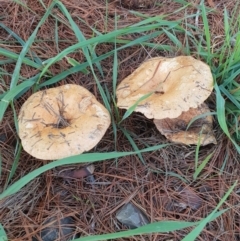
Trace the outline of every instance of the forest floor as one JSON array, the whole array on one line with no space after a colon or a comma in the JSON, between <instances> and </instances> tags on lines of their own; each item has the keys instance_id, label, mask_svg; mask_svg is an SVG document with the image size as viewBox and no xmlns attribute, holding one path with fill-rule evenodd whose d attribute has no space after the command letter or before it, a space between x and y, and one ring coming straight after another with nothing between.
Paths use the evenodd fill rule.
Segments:
<instances>
[{"instance_id":1,"label":"forest floor","mask_svg":"<svg viewBox=\"0 0 240 241\"><path fill-rule=\"evenodd\" d=\"M62 241L83 236L118 232L129 228L116 220L116 212L125 204L130 202L140 209L150 222L165 221L199 221L212 212L226 192L240 176L240 156L232 142L223 132L214 114L214 131L217 143L201 147L196 154L196 146L177 144L170 145L155 151L142 153L140 158L138 154L94 163L94 171L90 179L86 177L71 179L67 176L61 175L67 170L79 170L88 164L67 165L55 168L41 174L16 193L0 201L0 221L10 241L29 240L52 240L47 237L41 239L42 231L53 227L53 220L58 220L60 226L69 226L67 234L62 231L58 240ZM84 1L62 0L63 4L87 40L100 33L105 34L113 31L117 28L121 29L154 16L161 16L168 21L178 21L183 29L188 25L195 26L195 30L187 29L200 41L199 32L203 31L203 20L199 12L200 1L161 1L155 0L143 1L139 0L121 1L88 0ZM6 27L0 26L0 47L18 55L22 49L21 44L4 28L9 28L24 41L27 41L46 11L43 5L49 7L53 0L4 1L0 0L0 21ZM185 33L174 31L171 35L163 33L151 39L150 44L139 44L118 50L117 55L118 62L117 73L118 83L135 70L141 63L150 58L158 56L171 57L190 54L197 58L202 58L196 47L188 43L190 53L185 50L187 39ZM121 128L117 129L117 140L114 142L114 131L111 126L102 140L91 152L105 153L114 151L123 152L133 151L133 146L122 130L123 129L130 135L133 143L140 149L170 142L159 133L152 121L138 113L134 113L121 123ZM0 129L1 167L0 192L26 174L50 162L36 159L22 150L17 167L12 178L7 183L15 157L19 140L15 127L13 107L6 110ZM40 27L30 50L42 60L48 60L78 41L66 18L58 8L53 8L52 13ZM220 209L229 208L229 210L205 226L197 240L202 241L240 241L240 218L238 205L240 201L239 183L234 190ZM239 0L207 0L205 3L211 36L211 45L212 53L221 47L225 33L224 8L231 18ZM90 71L88 73L78 72L69 75L51 86L57 86L67 83L79 84L88 89L102 102L97 85ZM178 231L142 235L126 238L120 238L117 240L181 241L193 228L186 228ZM95 65L96 74L102 85L111 93L114 67L114 56L112 55L101 61L103 78ZM1 68L0 92L5 93L10 87L11 80L17 61L8 61L7 57L0 54ZM72 67L66 57L50 66L51 75L56 75ZM96 55L100 56L115 49L114 41L93 44ZM31 78L40 71L35 68L23 63L20 73L22 80ZM132 41L148 33L132 33L119 38L115 46L119 47L127 41ZM17 115L24 102L32 93L31 89L13 101ZM211 154L212 156L197 178L193 178L196 168L196 156L199 165ZM87 60L80 50L67 55L81 63ZM215 90L206 102L212 111L216 110ZM41 81L46 81L49 77L45 75ZM184 46L178 47L176 39ZM218 66L218 60L215 59L213 65ZM121 116L126 112L119 110Z\"/></svg>"}]
</instances>

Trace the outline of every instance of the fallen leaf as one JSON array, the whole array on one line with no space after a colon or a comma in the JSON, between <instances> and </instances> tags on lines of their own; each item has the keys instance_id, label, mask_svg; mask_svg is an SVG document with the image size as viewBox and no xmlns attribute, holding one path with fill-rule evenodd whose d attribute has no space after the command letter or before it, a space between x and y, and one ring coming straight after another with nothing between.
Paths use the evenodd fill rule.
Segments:
<instances>
[{"instance_id":1,"label":"fallen leaf","mask_svg":"<svg viewBox=\"0 0 240 241\"><path fill-rule=\"evenodd\" d=\"M207 0L208 3L210 7L214 8L215 6L215 4L213 0Z\"/></svg>"},{"instance_id":2,"label":"fallen leaf","mask_svg":"<svg viewBox=\"0 0 240 241\"><path fill-rule=\"evenodd\" d=\"M86 177L92 175L94 171L94 165L90 165L88 166L87 166L77 170L76 169L68 170L62 172L58 175L64 178L72 178L77 179Z\"/></svg>"},{"instance_id":3,"label":"fallen leaf","mask_svg":"<svg viewBox=\"0 0 240 241\"><path fill-rule=\"evenodd\" d=\"M186 203L186 205L195 210L199 208L202 204L202 200L194 191L194 190L187 186L185 187L180 187L178 190L180 197L182 201L182 202Z\"/></svg>"}]
</instances>

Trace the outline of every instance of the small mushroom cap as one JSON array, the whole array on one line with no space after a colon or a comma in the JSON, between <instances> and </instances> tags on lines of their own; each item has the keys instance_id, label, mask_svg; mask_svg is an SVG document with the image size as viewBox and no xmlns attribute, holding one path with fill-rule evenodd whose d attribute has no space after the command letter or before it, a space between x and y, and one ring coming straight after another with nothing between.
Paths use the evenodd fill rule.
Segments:
<instances>
[{"instance_id":1,"label":"small mushroom cap","mask_svg":"<svg viewBox=\"0 0 240 241\"><path fill-rule=\"evenodd\" d=\"M179 117L171 119L170 118L162 119L154 119L154 123L161 134L165 135L167 139L171 140L173 142L189 145L193 144L196 145L200 142L200 145L216 144L216 140L212 129L212 125L213 119L211 115L204 116L194 121L186 131L186 129L191 120L196 117L205 113L211 112L207 105L204 103L197 108L190 108L187 112L183 112Z\"/></svg>"},{"instance_id":2,"label":"small mushroom cap","mask_svg":"<svg viewBox=\"0 0 240 241\"><path fill-rule=\"evenodd\" d=\"M212 91L213 87L213 78L209 66L201 61L197 60L190 56L181 56L173 58L167 58L159 57L151 59L145 62L129 76L122 81L117 88L117 96L118 100L117 105L120 108L127 109L135 104L143 97L150 93L153 93L138 104L135 110L144 114L148 118L162 119L167 118L177 118L183 111L187 111L190 108L196 108L208 98Z\"/></svg>"},{"instance_id":3,"label":"small mushroom cap","mask_svg":"<svg viewBox=\"0 0 240 241\"><path fill-rule=\"evenodd\" d=\"M77 85L68 84L59 87L37 92L28 98L21 108L19 115L19 134L24 150L36 158L46 160L53 160L79 154L92 149L102 138L110 124L110 115L104 106L97 101L93 94L81 86Z\"/></svg>"}]
</instances>

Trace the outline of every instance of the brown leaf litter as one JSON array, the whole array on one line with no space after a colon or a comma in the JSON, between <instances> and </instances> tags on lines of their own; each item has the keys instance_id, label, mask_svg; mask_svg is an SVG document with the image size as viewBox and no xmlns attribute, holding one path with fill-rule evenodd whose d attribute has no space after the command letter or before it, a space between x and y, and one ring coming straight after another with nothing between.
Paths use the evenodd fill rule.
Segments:
<instances>
[{"instance_id":1,"label":"brown leaf litter","mask_svg":"<svg viewBox=\"0 0 240 241\"><path fill-rule=\"evenodd\" d=\"M197 180L193 182L193 174L195 170L195 147L182 145L174 145L152 152L141 154L146 164L145 166L136 155L93 164L95 169L92 175L94 179L94 185L85 178L81 170L85 165L72 165L56 168L46 172L36 178L14 195L0 201L0 219L10 241L30 240L34 237L40 240L40 234L52 227L56 230L63 226L61 220L68 217L72 220L68 225L70 232L65 237L61 236L61 241L66 240L70 237L75 237L115 232L126 230L126 227L116 220L116 212L125 203L130 202L145 213L148 219L152 222L169 220L182 221L198 221L207 216L216 206L224 194L240 175L239 156L235 151L231 143L223 135L217 126L212 124L218 144L201 147L199 153L199 165L206 156L213 152L213 157L200 174ZM181 4L171 1L155 1L147 7L143 6L139 8L129 6L123 7L125 1L110 1L106 9L106 1L92 0L83 1L63 0L62 2L66 7L86 38L91 38L93 34L91 26L102 34L115 30L115 14L118 15L118 29L138 22L143 19L128 10L136 10L148 16L167 15L180 8ZM37 39L31 48L42 60L48 59L69 46L75 44L77 40L66 19L56 7L53 14L59 19L50 16L41 27L37 35ZM12 1L1 1L0 8L2 15L2 22L26 42L45 12L44 8L39 1L30 0L25 2L30 10ZM218 241L234 240L240 240L239 217L239 209L234 206L240 202L239 193L233 192L222 208L232 207L229 211L206 226L198 238L199 241L213 240L217 237ZM169 57L184 54L181 49L177 49L173 46L173 51L168 52L141 46L135 46L118 51L118 80L120 81L133 72L139 65L150 57L162 56ZM7 138L1 138L0 143L2 159L2 170L0 180L1 192L6 184L14 158L15 148L18 139L15 128L12 109L8 108L0 127L0 137L4 134ZM122 127L128 130L139 149L149 146L166 143L166 138L159 133L153 123L137 112L123 122ZM224 33L223 12L224 6L231 12L238 1L222 1L213 1L216 5L213 11L208 15L214 48L221 48L221 37ZM115 150L120 151L132 151L132 147L121 131L117 132L118 136L117 143L114 143L113 131L110 129L93 152L110 152ZM28 173L49 162L41 162L22 151L17 170L9 185L15 182ZM53 86L63 85L67 83L83 85L101 101L95 82L90 74L86 75L80 72L71 75ZM119 240L138 241L142 240L151 241L181 240L192 228L162 234L158 233L118 239ZM168 16L169 21L183 19L186 14L197 16L187 18L188 23L201 28L203 20L197 15L199 1L190 5L186 9ZM0 47L19 53L22 48L16 40L0 27ZM112 91L112 70L113 57L101 61L104 74L104 79L96 71L101 83ZM50 67L51 74L56 75L70 67L69 62L64 58ZM95 52L98 56L114 49L114 44L104 43L96 46ZM24 65L21 69L21 78L28 78L33 76L40 70ZM26 99L32 94L31 90L14 102L17 114ZM9 87L12 77L3 73L0 90L6 91ZM173 45L166 35L162 35L153 39L152 43ZM67 56L81 62L85 61L85 57L80 50ZM3 72L12 74L16 63L7 63L1 66ZM59 173L67 169L74 171L69 174L75 179L59 177ZM210 96L207 104L214 110L214 96ZM185 42L185 34L176 33L179 41ZM55 29L56 23L58 28L58 44L55 40ZM127 36L123 39L134 40L138 34ZM49 6L53 0L44 0L45 5ZM191 32L198 39L199 32ZM46 81L46 76L40 81ZM6 58L0 55L1 60ZM56 219L57 223L51 222Z\"/></svg>"}]
</instances>

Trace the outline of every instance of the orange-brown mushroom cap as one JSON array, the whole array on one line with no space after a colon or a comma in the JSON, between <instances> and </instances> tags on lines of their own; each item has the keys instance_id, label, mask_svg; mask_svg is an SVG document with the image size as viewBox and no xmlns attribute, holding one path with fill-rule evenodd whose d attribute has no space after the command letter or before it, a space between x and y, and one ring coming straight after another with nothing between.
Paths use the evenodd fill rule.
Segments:
<instances>
[{"instance_id":1,"label":"orange-brown mushroom cap","mask_svg":"<svg viewBox=\"0 0 240 241\"><path fill-rule=\"evenodd\" d=\"M79 154L92 149L102 138L110 124L110 117L109 113L104 106L97 101L93 94L81 86L77 85L67 84L59 87L37 92L28 98L21 108L19 115L19 134L24 150L36 158L46 160L53 160Z\"/></svg>"},{"instance_id":2,"label":"orange-brown mushroom cap","mask_svg":"<svg viewBox=\"0 0 240 241\"><path fill-rule=\"evenodd\" d=\"M213 88L213 78L210 69L208 65L190 56L181 56L173 58L167 58L159 57L151 59L145 62L129 76L124 79L117 87L117 106L120 108L127 109L135 104L143 97L150 93L153 93L138 104L135 110L144 114L148 118L162 119L167 118L177 118L183 111L187 111L190 108L197 108L200 104L204 102L211 93Z\"/></svg>"},{"instance_id":3,"label":"orange-brown mushroom cap","mask_svg":"<svg viewBox=\"0 0 240 241\"><path fill-rule=\"evenodd\" d=\"M183 112L179 117L170 119L171 118L161 119L154 119L154 123L161 134L165 135L167 139L171 140L173 142L180 143L188 145L195 145L199 144L204 146L212 143L215 144L217 143L213 132L212 127L213 119L211 115L201 116L202 115L211 112L207 105L204 103L199 106L200 107L194 108L190 108L187 112ZM187 128L189 124L194 118L198 118L189 126L188 130Z\"/></svg>"}]
</instances>

